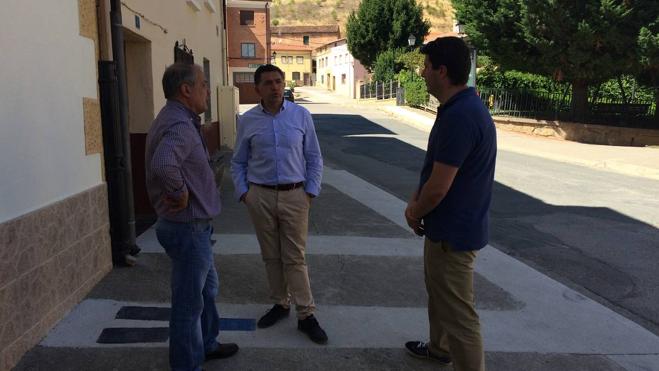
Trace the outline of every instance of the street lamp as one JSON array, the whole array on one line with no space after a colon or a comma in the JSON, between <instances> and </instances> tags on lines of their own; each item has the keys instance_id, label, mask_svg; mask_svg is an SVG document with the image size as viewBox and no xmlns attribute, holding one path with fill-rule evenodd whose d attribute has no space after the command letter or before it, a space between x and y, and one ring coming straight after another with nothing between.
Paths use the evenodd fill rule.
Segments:
<instances>
[{"instance_id":1,"label":"street lamp","mask_svg":"<svg viewBox=\"0 0 659 371\"><path fill-rule=\"evenodd\" d=\"M274 64L276 60L276 55L277 55L276 51L273 51L271 57L271 64Z\"/></svg>"},{"instance_id":2,"label":"street lamp","mask_svg":"<svg viewBox=\"0 0 659 371\"><path fill-rule=\"evenodd\" d=\"M410 34L407 40L410 47L414 46L416 41L416 37L412 34Z\"/></svg>"},{"instance_id":3,"label":"street lamp","mask_svg":"<svg viewBox=\"0 0 659 371\"><path fill-rule=\"evenodd\" d=\"M454 32L457 33L458 37L462 38L468 46L470 53L471 68L469 76L467 85L472 87L476 87L477 62L477 50L469 41L468 35L465 32L465 24L464 24L458 20L455 24L454 28Z\"/></svg>"},{"instance_id":4,"label":"street lamp","mask_svg":"<svg viewBox=\"0 0 659 371\"><path fill-rule=\"evenodd\" d=\"M455 32L461 37L463 37L465 35L465 31L464 29L465 25L458 20L455 25L454 32Z\"/></svg>"}]
</instances>

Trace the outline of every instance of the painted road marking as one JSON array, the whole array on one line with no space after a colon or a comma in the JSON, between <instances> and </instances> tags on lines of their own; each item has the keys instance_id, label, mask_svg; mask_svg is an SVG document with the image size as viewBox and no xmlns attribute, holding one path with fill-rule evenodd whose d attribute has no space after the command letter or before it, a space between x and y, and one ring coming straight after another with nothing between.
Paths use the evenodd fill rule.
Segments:
<instances>
[{"instance_id":1,"label":"painted road marking","mask_svg":"<svg viewBox=\"0 0 659 371\"><path fill-rule=\"evenodd\" d=\"M569 325L538 320L545 314L528 311L502 311L480 310L486 351L513 352L604 354L659 354L659 342L654 335L616 324L602 323L599 331L582 329L571 319L572 313L562 313ZM331 339L327 346L333 348L385 348L400 347L405 341L426 336L428 329L426 308L343 306L320 305L316 315ZM118 308L137 304L107 300L89 299L84 301L44 339L41 345L51 347L115 347L119 344L99 344L95 341L105 328L128 327L155 328L168 326L166 321L130 321L113 319ZM297 330L295 315L270 328L251 331L224 331L220 333L221 342L238 342L242 347L262 348L303 348L316 346ZM226 317L258 318L268 308L268 304L234 304L218 303L218 310ZM163 347L166 343L144 343L130 345L136 347ZM630 341L630 336L639 336L635 341Z\"/></svg>"}]
</instances>

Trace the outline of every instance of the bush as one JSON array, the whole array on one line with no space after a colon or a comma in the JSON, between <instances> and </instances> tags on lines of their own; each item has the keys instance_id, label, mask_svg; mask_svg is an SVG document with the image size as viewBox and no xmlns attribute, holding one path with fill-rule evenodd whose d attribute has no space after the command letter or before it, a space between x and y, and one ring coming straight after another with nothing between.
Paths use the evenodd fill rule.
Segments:
<instances>
[{"instance_id":1,"label":"bush","mask_svg":"<svg viewBox=\"0 0 659 371\"><path fill-rule=\"evenodd\" d=\"M413 50L402 54L397 58L397 62L401 64L403 68L403 71L407 70L408 71L421 71L424 66L425 55L421 53L418 48Z\"/></svg>"},{"instance_id":2,"label":"bush","mask_svg":"<svg viewBox=\"0 0 659 371\"><path fill-rule=\"evenodd\" d=\"M403 66L397 59L403 54L403 49L389 49L377 55L376 60L373 66L373 80L387 82L395 79L395 75L402 70Z\"/></svg>"},{"instance_id":3,"label":"bush","mask_svg":"<svg viewBox=\"0 0 659 371\"><path fill-rule=\"evenodd\" d=\"M428 102L429 96L424 79L413 71L403 71L399 76L400 79L405 91L405 100L408 105L413 106L420 106Z\"/></svg>"},{"instance_id":4,"label":"bush","mask_svg":"<svg viewBox=\"0 0 659 371\"><path fill-rule=\"evenodd\" d=\"M617 79L611 79L599 85L590 87L590 97L599 99L615 101L623 101L623 97L625 101L636 101L651 102L654 100L652 89L639 85L638 81L632 76L626 75L628 76L621 76L620 81ZM622 83L623 90L620 89L620 83Z\"/></svg>"},{"instance_id":5,"label":"bush","mask_svg":"<svg viewBox=\"0 0 659 371\"><path fill-rule=\"evenodd\" d=\"M477 84L479 89L529 90L539 93L561 93L571 97L571 86L567 83L558 82L548 77L513 70L509 71L502 71L486 56L479 56L478 61ZM589 86L589 99L606 100L621 102L625 101L630 102L649 102L653 100L653 94L652 90L641 85L633 76L626 75L620 77L620 81L613 79ZM619 88L621 83L623 88Z\"/></svg>"}]
</instances>

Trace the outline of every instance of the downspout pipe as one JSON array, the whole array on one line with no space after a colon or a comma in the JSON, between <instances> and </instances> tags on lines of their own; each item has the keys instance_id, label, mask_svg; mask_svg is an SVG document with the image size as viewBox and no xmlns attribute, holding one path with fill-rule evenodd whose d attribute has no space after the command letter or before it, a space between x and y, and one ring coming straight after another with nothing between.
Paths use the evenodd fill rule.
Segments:
<instances>
[{"instance_id":1,"label":"downspout pipe","mask_svg":"<svg viewBox=\"0 0 659 371\"><path fill-rule=\"evenodd\" d=\"M136 236L133 189L130 137L128 122L128 104L124 47L124 38L121 9L121 0L110 0L110 13L112 48L113 58L115 64L119 99L119 121L120 133L116 133L121 139L123 154L120 166L123 173L123 184L117 185L123 188L123 198L117 206L122 209L120 213L121 232L120 251L114 254L115 258L115 263L133 265L135 261L133 257L139 250L136 244Z\"/></svg>"}]
</instances>

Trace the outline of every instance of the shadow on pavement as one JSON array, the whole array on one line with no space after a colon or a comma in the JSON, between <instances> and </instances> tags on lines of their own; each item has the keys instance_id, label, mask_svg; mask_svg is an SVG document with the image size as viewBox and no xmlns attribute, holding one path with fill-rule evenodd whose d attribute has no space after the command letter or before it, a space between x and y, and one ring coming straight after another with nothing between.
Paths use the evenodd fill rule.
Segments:
<instances>
[{"instance_id":1,"label":"shadow on pavement","mask_svg":"<svg viewBox=\"0 0 659 371\"><path fill-rule=\"evenodd\" d=\"M513 256L555 279L606 305L639 323L659 335L659 303L651 299L659 296L659 277L649 262L659 261L659 229L609 208L597 207L552 205L500 183L495 183L491 208L490 243L502 251ZM395 133L359 115L315 114L314 119L326 164L352 173L406 201L416 187L425 152L394 137L367 136Z\"/></svg>"}]
</instances>

